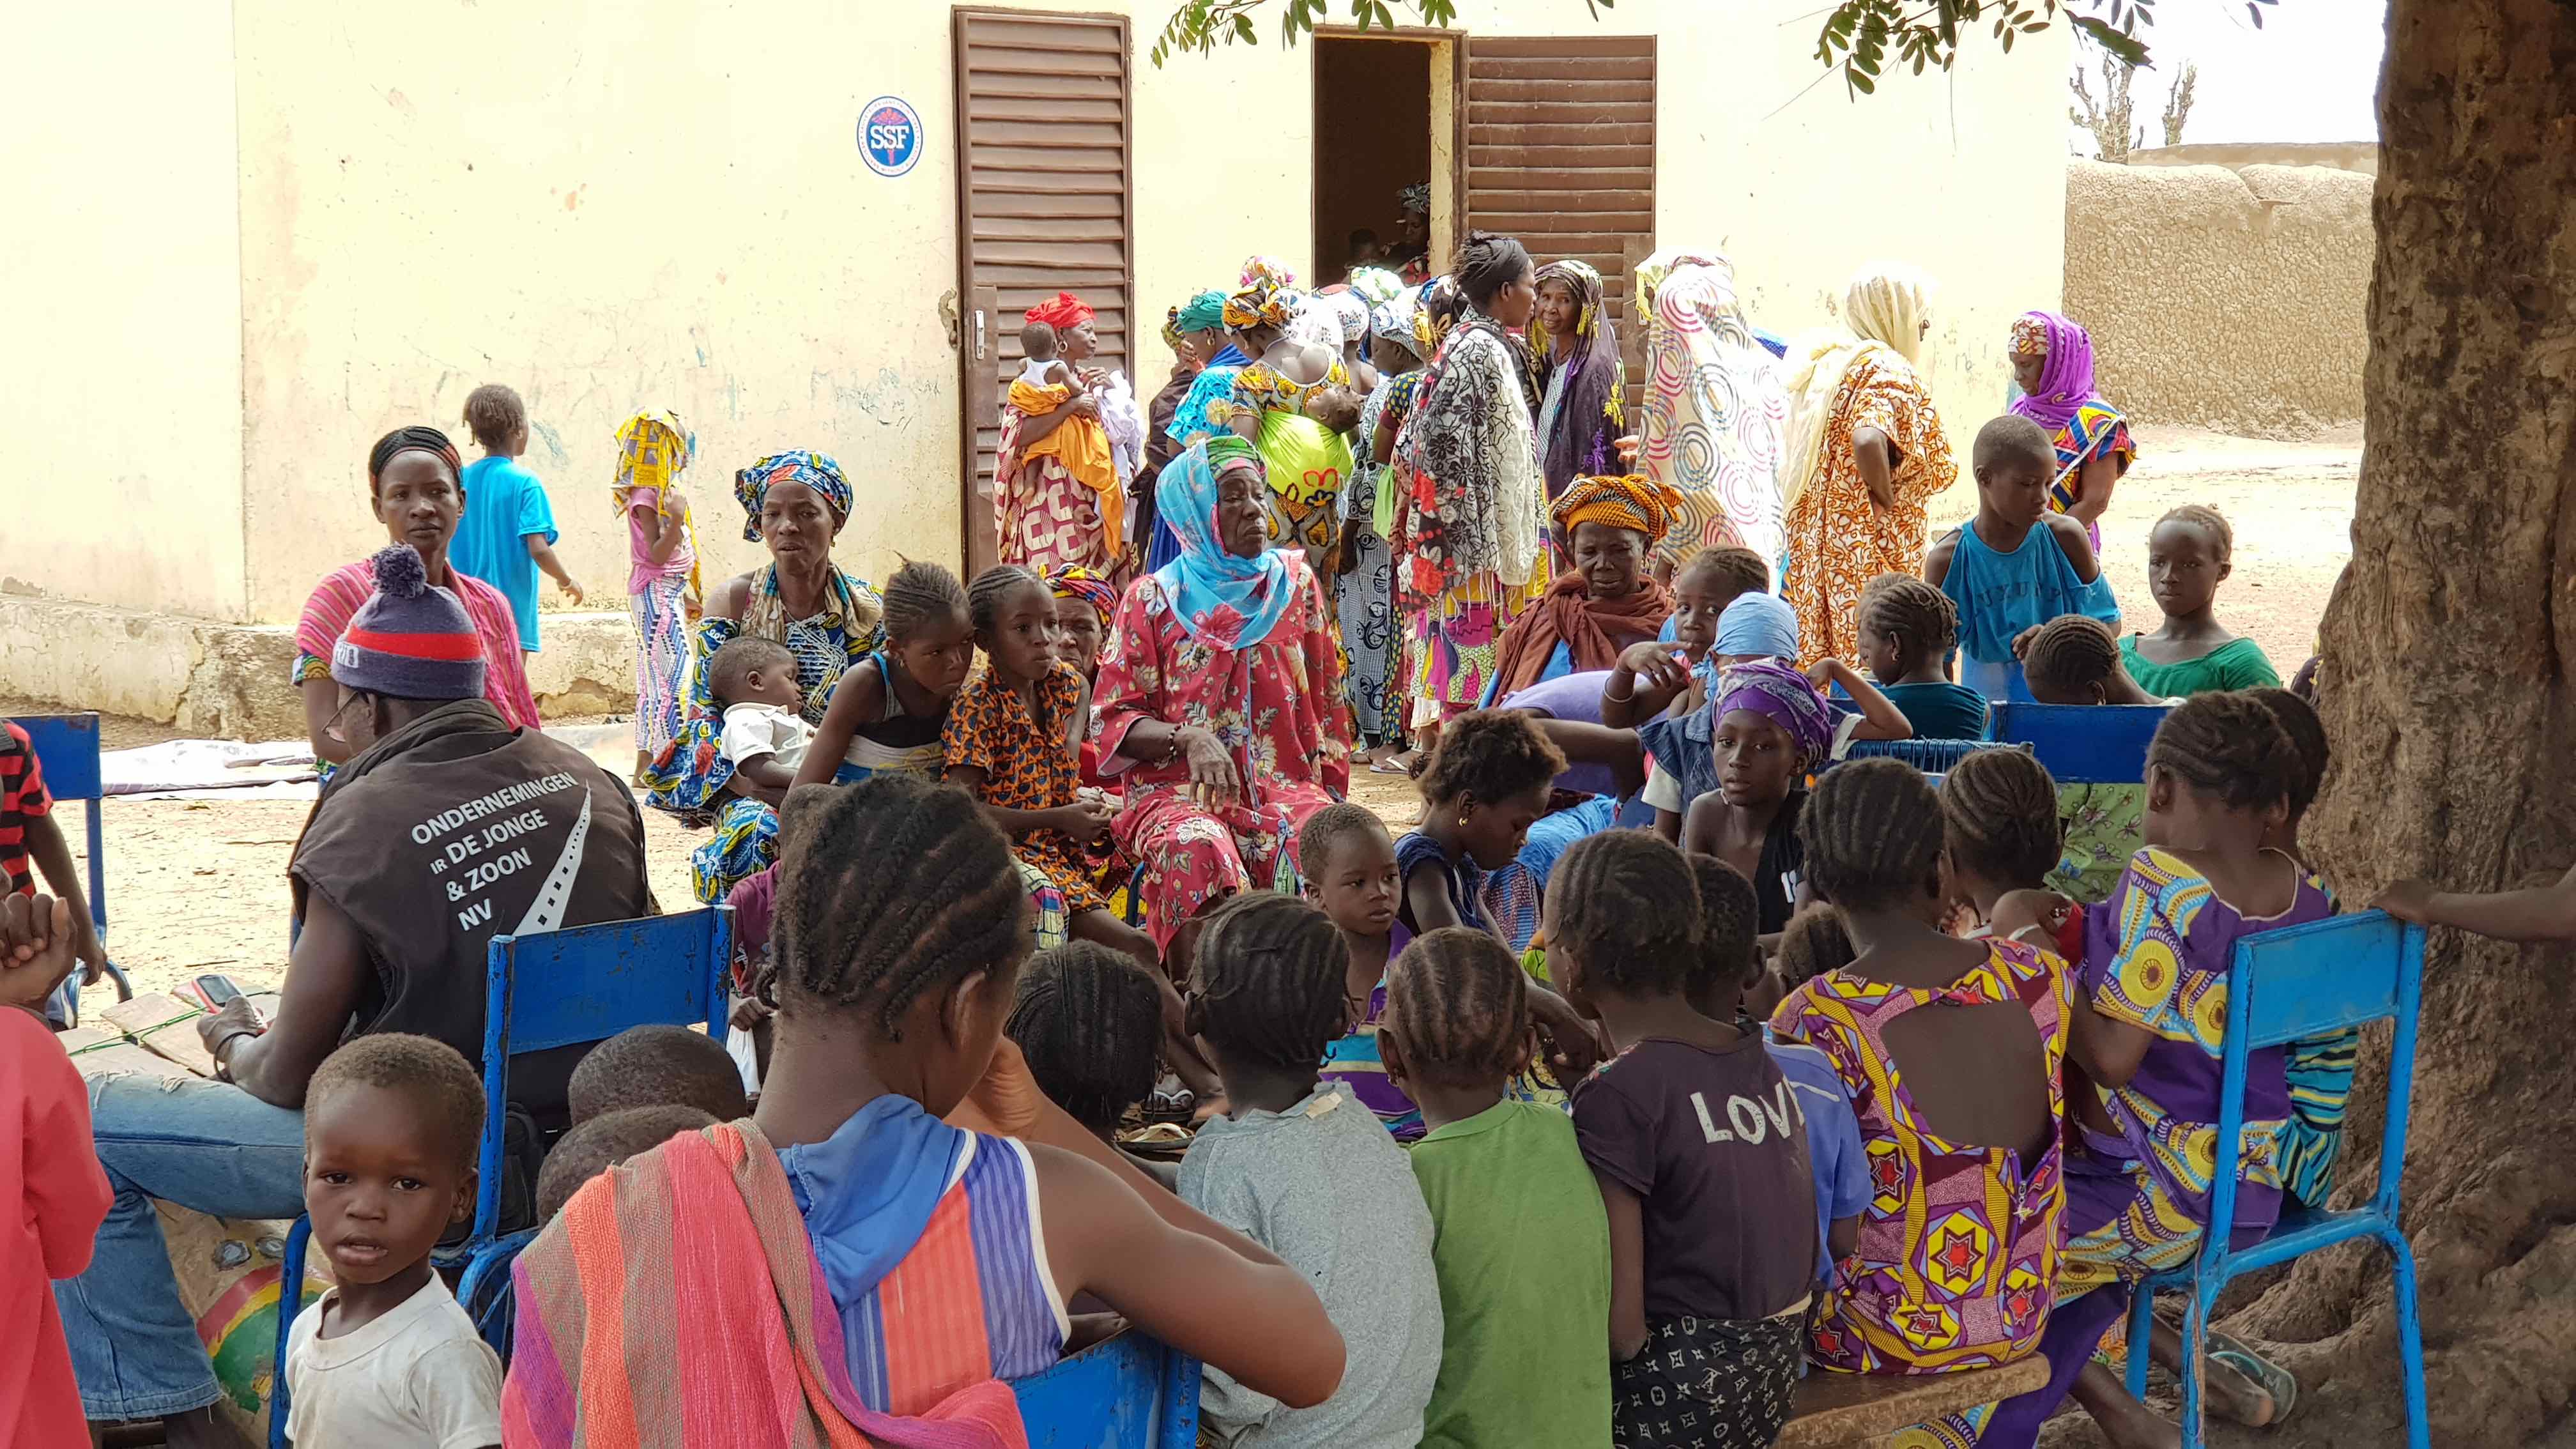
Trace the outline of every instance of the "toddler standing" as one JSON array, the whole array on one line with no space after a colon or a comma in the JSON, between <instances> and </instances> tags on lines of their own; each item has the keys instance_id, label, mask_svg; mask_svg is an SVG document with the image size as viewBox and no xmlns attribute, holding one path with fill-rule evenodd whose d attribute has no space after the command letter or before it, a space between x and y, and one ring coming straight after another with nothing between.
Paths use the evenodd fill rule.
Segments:
<instances>
[{"instance_id":1,"label":"toddler standing","mask_svg":"<svg viewBox=\"0 0 2576 1449\"><path fill-rule=\"evenodd\" d=\"M702 600L688 500L676 486L694 458L694 437L676 412L667 411L634 414L616 432L619 458L611 494L616 513L627 523L630 547L629 600L637 638L636 784L643 787L647 770L679 731L695 658L690 613Z\"/></svg>"},{"instance_id":2,"label":"toddler standing","mask_svg":"<svg viewBox=\"0 0 2576 1449\"><path fill-rule=\"evenodd\" d=\"M490 584L509 601L518 626L521 650L532 655L540 649L536 577L541 568L577 607L586 595L552 551L559 534L542 481L517 461L528 449L529 433L526 409L519 395L506 385L488 384L476 388L467 398L462 417L486 455L461 469L458 482L467 502L449 547L449 563L459 571Z\"/></svg>"}]
</instances>

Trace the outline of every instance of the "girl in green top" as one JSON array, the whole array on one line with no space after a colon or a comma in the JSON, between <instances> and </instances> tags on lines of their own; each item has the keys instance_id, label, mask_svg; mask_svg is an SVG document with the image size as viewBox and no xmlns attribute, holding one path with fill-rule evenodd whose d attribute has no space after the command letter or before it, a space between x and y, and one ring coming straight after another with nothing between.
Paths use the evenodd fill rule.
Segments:
<instances>
[{"instance_id":1,"label":"girl in green top","mask_svg":"<svg viewBox=\"0 0 2576 1449\"><path fill-rule=\"evenodd\" d=\"M2166 513L2150 532L2148 566L2151 591L2165 618L2157 632L2128 635L2119 642L2123 663L2129 675L2149 694L2170 699L2205 692L2279 686L2279 677L2253 639L2232 634L2215 618L2214 601L2219 584L2232 573L2232 529L2217 510L2189 503Z\"/></svg>"}]
</instances>

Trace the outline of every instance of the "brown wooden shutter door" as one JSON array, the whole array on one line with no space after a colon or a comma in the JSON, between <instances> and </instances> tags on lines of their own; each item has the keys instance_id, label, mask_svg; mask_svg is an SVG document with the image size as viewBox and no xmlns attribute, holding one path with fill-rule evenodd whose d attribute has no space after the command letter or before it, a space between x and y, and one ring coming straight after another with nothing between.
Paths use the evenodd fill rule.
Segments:
<instances>
[{"instance_id":1,"label":"brown wooden shutter door","mask_svg":"<svg viewBox=\"0 0 2576 1449\"><path fill-rule=\"evenodd\" d=\"M1097 311L1098 365L1133 373L1129 52L1128 24L1122 17L960 10L953 18L959 148L959 225L966 560L970 576L996 561L993 505L977 488L991 486L1002 402L1023 358L1018 337L1025 309L1062 291L1075 292Z\"/></svg>"},{"instance_id":2,"label":"brown wooden shutter door","mask_svg":"<svg viewBox=\"0 0 2576 1449\"><path fill-rule=\"evenodd\" d=\"M1656 42L1653 36L1470 37L1467 42L1466 135L1466 211L1469 228L1518 237L1538 262L1581 259L1600 271L1628 361L1632 403L1642 379L1642 333L1627 309L1632 266L1654 247Z\"/></svg>"}]
</instances>

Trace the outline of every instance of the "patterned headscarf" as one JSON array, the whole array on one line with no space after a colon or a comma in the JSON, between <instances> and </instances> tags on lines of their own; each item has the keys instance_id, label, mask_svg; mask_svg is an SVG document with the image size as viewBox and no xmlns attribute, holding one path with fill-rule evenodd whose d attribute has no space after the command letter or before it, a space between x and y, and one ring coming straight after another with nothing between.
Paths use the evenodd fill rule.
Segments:
<instances>
[{"instance_id":1,"label":"patterned headscarf","mask_svg":"<svg viewBox=\"0 0 2576 1449\"><path fill-rule=\"evenodd\" d=\"M853 502L852 490L836 460L827 454L798 450L766 456L736 474L735 495L747 513L743 538L758 542L762 537L759 520L765 495L773 484L786 481L803 483L824 500L833 513L835 532L846 522Z\"/></svg>"},{"instance_id":2,"label":"patterned headscarf","mask_svg":"<svg viewBox=\"0 0 2576 1449\"><path fill-rule=\"evenodd\" d=\"M1349 288L1373 308L1390 303L1408 290L1400 277L1394 272L1381 267L1363 266L1351 270L1347 279Z\"/></svg>"},{"instance_id":3,"label":"patterned headscarf","mask_svg":"<svg viewBox=\"0 0 2576 1449\"><path fill-rule=\"evenodd\" d=\"M1830 758L1835 727L1827 702L1805 675L1793 667L1773 662L1756 662L1724 668L1712 696L1710 722L1713 729L1730 711L1745 710L1765 716L1781 726L1799 754L1798 769L1810 772Z\"/></svg>"},{"instance_id":4,"label":"patterned headscarf","mask_svg":"<svg viewBox=\"0 0 2576 1449\"><path fill-rule=\"evenodd\" d=\"M1098 614L1105 630L1108 626L1118 606L1118 593L1108 578L1095 570L1079 565L1063 565L1046 572L1042 577L1053 596L1062 599L1078 599L1090 605Z\"/></svg>"},{"instance_id":5,"label":"patterned headscarf","mask_svg":"<svg viewBox=\"0 0 2576 1449\"><path fill-rule=\"evenodd\" d=\"M1569 289L1580 310L1573 328L1574 348L1563 365L1575 370L1562 391L1562 401L1547 435L1539 440L1542 467L1551 489L1562 489L1577 475L1583 452L1599 434L1604 418L1615 427L1624 419L1623 369L1615 329L1605 311L1603 279L1589 263L1569 259L1550 262L1537 270L1535 280L1540 287L1554 282ZM1553 339L1534 320L1529 331L1531 349L1542 367L1554 368Z\"/></svg>"},{"instance_id":6,"label":"patterned headscarf","mask_svg":"<svg viewBox=\"0 0 2576 1449\"><path fill-rule=\"evenodd\" d=\"M1667 276L1676 269L1687 266L1714 266L1724 268L1732 275L1732 268L1721 250L1706 248L1669 248L1657 250L1634 268L1631 303L1634 320L1641 326L1652 326L1655 298Z\"/></svg>"},{"instance_id":7,"label":"patterned headscarf","mask_svg":"<svg viewBox=\"0 0 2576 1449\"><path fill-rule=\"evenodd\" d=\"M1344 348L1367 337L1370 312L1369 303L1354 290L1345 288L1315 294L1310 305L1329 317L1337 329L1340 343Z\"/></svg>"},{"instance_id":8,"label":"patterned headscarf","mask_svg":"<svg viewBox=\"0 0 2576 1449\"><path fill-rule=\"evenodd\" d=\"M1768 560L1779 557L1784 539L1778 474L1789 405L1777 363L1755 338L1740 303L1733 266L1720 255L1661 252L1638 269L1638 287L1652 296L1638 467L1682 491L1689 503L1662 556L1678 561L1700 547L1739 543Z\"/></svg>"},{"instance_id":9,"label":"patterned headscarf","mask_svg":"<svg viewBox=\"0 0 2576 1449\"><path fill-rule=\"evenodd\" d=\"M1397 344L1412 354L1418 360L1427 360L1430 348L1423 335L1423 320L1419 304L1414 294L1408 290L1400 292L1394 299L1376 306L1371 310L1370 331L1374 337Z\"/></svg>"},{"instance_id":10,"label":"patterned headscarf","mask_svg":"<svg viewBox=\"0 0 2576 1449\"><path fill-rule=\"evenodd\" d=\"M1217 527L1217 471L1240 467L1261 479L1264 463L1250 443L1228 434L1194 445L1163 468L1156 481L1157 514L1179 541L1179 556L1152 574L1186 630L1199 644L1212 649L1241 649L1263 642L1283 619L1294 591L1294 573L1285 554L1267 547L1250 559L1226 550Z\"/></svg>"},{"instance_id":11,"label":"patterned headscarf","mask_svg":"<svg viewBox=\"0 0 2576 1449\"><path fill-rule=\"evenodd\" d=\"M1187 334L1216 330L1225 325L1223 316L1226 293L1214 290L1207 290L1194 294L1183 306L1173 309L1172 324L1177 331Z\"/></svg>"},{"instance_id":12,"label":"patterned headscarf","mask_svg":"<svg viewBox=\"0 0 2576 1449\"><path fill-rule=\"evenodd\" d=\"M1871 263L1854 275L1847 287L1842 314L1843 326L1801 339L1790 352L1787 388L1791 401L1786 451L1779 478L1785 511L1793 508L1825 461L1825 443L1836 398L1852 365L1871 350L1887 351L1911 367L1919 356L1933 289L1930 279L1917 269L1898 263Z\"/></svg>"},{"instance_id":13,"label":"patterned headscarf","mask_svg":"<svg viewBox=\"0 0 2576 1449\"><path fill-rule=\"evenodd\" d=\"M2012 402L2010 410L2037 423L2053 436L2065 428L2088 403L2107 406L2097 393L2093 343L2086 328L2060 314L2035 311L2016 319L2012 332L2012 352L2040 355L2046 359L2035 391Z\"/></svg>"},{"instance_id":14,"label":"patterned headscarf","mask_svg":"<svg viewBox=\"0 0 2576 1449\"><path fill-rule=\"evenodd\" d=\"M1247 259L1239 279L1239 287L1251 287L1256 281L1267 279L1275 288L1292 292L1298 287L1295 271L1282 260L1267 255L1255 254Z\"/></svg>"},{"instance_id":15,"label":"patterned headscarf","mask_svg":"<svg viewBox=\"0 0 2576 1449\"><path fill-rule=\"evenodd\" d=\"M1033 323L1042 323L1061 333L1095 320L1095 310L1071 292L1059 292L1056 296L1025 310L1024 320Z\"/></svg>"},{"instance_id":16,"label":"patterned headscarf","mask_svg":"<svg viewBox=\"0 0 2576 1449\"><path fill-rule=\"evenodd\" d=\"M656 515L668 517L671 485L690 467L694 459L695 438L677 412L666 410L654 413L637 413L625 421L615 434L620 456L611 490L617 516L625 517L632 491L638 487L654 489ZM690 593L700 592L693 524L683 524L691 554Z\"/></svg>"},{"instance_id":17,"label":"patterned headscarf","mask_svg":"<svg viewBox=\"0 0 2576 1449\"><path fill-rule=\"evenodd\" d=\"M1640 475L1586 476L1576 478L1554 504L1550 515L1558 530L1569 539L1578 524L1597 521L1644 534L1649 548L1665 536L1684 500L1678 490Z\"/></svg>"},{"instance_id":18,"label":"patterned headscarf","mask_svg":"<svg viewBox=\"0 0 2576 1449\"><path fill-rule=\"evenodd\" d=\"M1223 300L1222 319L1227 327L1240 330L1264 326L1283 330L1296 318L1304 302L1302 294L1282 288L1267 277L1255 277Z\"/></svg>"}]
</instances>

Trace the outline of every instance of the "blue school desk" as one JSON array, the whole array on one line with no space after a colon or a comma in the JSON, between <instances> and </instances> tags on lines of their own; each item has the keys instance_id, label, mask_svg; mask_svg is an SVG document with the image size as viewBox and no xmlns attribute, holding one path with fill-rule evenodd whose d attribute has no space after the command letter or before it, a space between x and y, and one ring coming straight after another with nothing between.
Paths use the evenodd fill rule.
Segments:
<instances>
[{"instance_id":1,"label":"blue school desk","mask_svg":"<svg viewBox=\"0 0 2576 1449\"><path fill-rule=\"evenodd\" d=\"M596 924L524 936L499 935L490 940L487 959L484 1089L487 1108L478 1154L477 1199L471 1234L464 1243L433 1256L442 1269L465 1271L459 1301L470 1301L480 1281L532 1234L499 1234L510 1056L605 1039L640 1024L703 1025L720 1043L724 1038L728 1005L725 984L732 953L732 908L719 905L678 914ZM295 1312L281 1308L274 1356L269 1441L273 1449L284 1449L289 1402L285 1373L287 1343ZM311 1221L299 1216L289 1234L280 1282L301 1285Z\"/></svg>"},{"instance_id":2,"label":"blue school desk","mask_svg":"<svg viewBox=\"0 0 2576 1449\"><path fill-rule=\"evenodd\" d=\"M2132 1395L2144 1395L2152 1298L2157 1289L2188 1290L2190 1301L2183 1328L2183 1436L2186 1449L2204 1444L2200 1363L2215 1303L2230 1280L2351 1240L2373 1238L2391 1252L2409 1449L2429 1449L2415 1263L2399 1222L2399 1194L2409 1125L2425 929L2371 911L2250 935L2237 942L2230 973L2210 1222L2233 1222L2250 1052L2388 1017L2394 1020L2377 1186L2366 1204L2343 1212L2300 1207L2286 1211L2261 1243L2231 1250L2226 1231L2207 1232L2195 1262L2150 1279L2133 1297L2128 1337L2127 1386Z\"/></svg>"}]
</instances>

